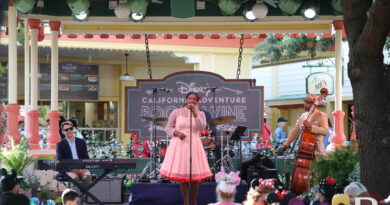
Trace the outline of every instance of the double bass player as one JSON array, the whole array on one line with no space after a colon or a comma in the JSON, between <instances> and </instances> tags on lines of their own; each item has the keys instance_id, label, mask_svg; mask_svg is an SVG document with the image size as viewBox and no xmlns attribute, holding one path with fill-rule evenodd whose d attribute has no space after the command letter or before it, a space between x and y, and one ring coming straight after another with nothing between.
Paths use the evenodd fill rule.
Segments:
<instances>
[{"instance_id":1,"label":"double bass player","mask_svg":"<svg viewBox=\"0 0 390 205\"><path fill-rule=\"evenodd\" d=\"M314 160L321 156L326 157L325 150L323 144L323 136L328 135L328 116L324 113L315 108L312 115L310 119L306 119L307 117L307 111L309 111L311 107L316 100L317 96L313 94L307 94L304 100L304 108L306 112L300 116L296 126L288 136L286 140L283 144L280 149L281 152L284 152L291 143L291 142L295 140L298 136L299 131L302 125L316 135L315 138L315 143Z\"/></svg>"}]
</instances>

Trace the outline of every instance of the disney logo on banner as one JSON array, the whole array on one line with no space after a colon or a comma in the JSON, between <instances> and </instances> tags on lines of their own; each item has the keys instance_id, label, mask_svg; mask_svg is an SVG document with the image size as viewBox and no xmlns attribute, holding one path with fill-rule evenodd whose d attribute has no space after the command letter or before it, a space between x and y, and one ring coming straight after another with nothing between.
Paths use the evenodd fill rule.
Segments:
<instances>
[{"instance_id":1,"label":"disney logo on banner","mask_svg":"<svg viewBox=\"0 0 390 205\"><path fill-rule=\"evenodd\" d=\"M175 83L179 85L178 90L178 92L182 94L186 94L190 92L201 93L206 93L206 98L212 90L215 90L217 92L221 91L223 89L227 90L234 93L238 95L241 95L243 92L240 90L233 89L226 87L216 88L218 87L200 86L196 87L196 83L194 82L192 82L188 84L184 82L180 81L179 81Z\"/></svg>"}]
</instances>

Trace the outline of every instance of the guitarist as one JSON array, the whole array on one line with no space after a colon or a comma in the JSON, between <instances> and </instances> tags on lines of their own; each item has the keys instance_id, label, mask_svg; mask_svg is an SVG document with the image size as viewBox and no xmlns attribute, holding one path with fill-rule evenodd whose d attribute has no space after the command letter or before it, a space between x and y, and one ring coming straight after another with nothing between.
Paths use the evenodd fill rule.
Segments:
<instances>
[{"instance_id":1,"label":"guitarist","mask_svg":"<svg viewBox=\"0 0 390 205\"><path fill-rule=\"evenodd\" d=\"M314 110L311 118L306 120L307 116L307 113L317 98L317 96L313 94L307 94L304 100L304 108L306 112L300 116L296 126L288 136L286 140L281 147L280 150L283 153L291 143L291 142L295 140L298 136L299 131L302 125L307 129L309 129L312 133L316 134L315 141L315 145L314 160L321 156L326 158L326 155L323 144L323 136L328 135L328 115L316 109Z\"/></svg>"}]
</instances>

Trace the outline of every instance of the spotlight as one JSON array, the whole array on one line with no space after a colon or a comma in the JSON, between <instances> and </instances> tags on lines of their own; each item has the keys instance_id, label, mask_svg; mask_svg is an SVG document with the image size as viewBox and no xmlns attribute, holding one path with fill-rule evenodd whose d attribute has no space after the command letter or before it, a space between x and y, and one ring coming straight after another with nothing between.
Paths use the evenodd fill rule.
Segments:
<instances>
[{"instance_id":1,"label":"spotlight","mask_svg":"<svg viewBox=\"0 0 390 205\"><path fill-rule=\"evenodd\" d=\"M319 3L316 1L306 1L303 5L301 11L302 14L305 20L314 20L317 16L318 18L319 10Z\"/></svg>"},{"instance_id":2,"label":"spotlight","mask_svg":"<svg viewBox=\"0 0 390 205\"><path fill-rule=\"evenodd\" d=\"M145 14L143 13L132 13L130 19L130 21L139 22L143 22L144 18L145 18Z\"/></svg>"},{"instance_id":3,"label":"spotlight","mask_svg":"<svg viewBox=\"0 0 390 205\"><path fill-rule=\"evenodd\" d=\"M86 19L88 16L88 11L83 11L78 14L74 15L76 19L77 19L81 21L87 20Z\"/></svg>"},{"instance_id":4,"label":"spotlight","mask_svg":"<svg viewBox=\"0 0 390 205\"><path fill-rule=\"evenodd\" d=\"M245 14L245 18L250 21L254 21L256 18L256 17L253 11L251 9L250 11L246 11Z\"/></svg>"},{"instance_id":5,"label":"spotlight","mask_svg":"<svg viewBox=\"0 0 390 205\"><path fill-rule=\"evenodd\" d=\"M90 6L90 1L88 0L67 0L67 3L71 10L74 16L74 20L77 21L84 21L88 20L88 15L89 11L88 10Z\"/></svg>"}]
</instances>

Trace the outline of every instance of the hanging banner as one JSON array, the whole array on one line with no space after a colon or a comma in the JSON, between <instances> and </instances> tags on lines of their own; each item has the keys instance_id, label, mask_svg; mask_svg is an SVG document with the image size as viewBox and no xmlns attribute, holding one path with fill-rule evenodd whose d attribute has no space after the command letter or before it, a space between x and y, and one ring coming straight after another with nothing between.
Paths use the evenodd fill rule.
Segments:
<instances>
[{"instance_id":1,"label":"hanging banner","mask_svg":"<svg viewBox=\"0 0 390 205\"><path fill-rule=\"evenodd\" d=\"M58 70L58 96L59 100L80 101L97 101L99 98L98 92L99 80L98 69L98 65L92 64L83 64L68 62L59 63ZM39 100L50 100L51 90L51 64L47 63L41 63L39 69Z\"/></svg>"},{"instance_id":2,"label":"hanging banner","mask_svg":"<svg viewBox=\"0 0 390 205\"><path fill-rule=\"evenodd\" d=\"M327 73L317 72L318 73L313 73L309 75L306 79L306 93L308 94L312 94L321 95L320 91L322 87L323 88L327 88L330 96L331 95L334 93L334 81L333 76Z\"/></svg>"},{"instance_id":3,"label":"hanging banner","mask_svg":"<svg viewBox=\"0 0 390 205\"><path fill-rule=\"evenodd\" d=\"M160 118L156 130L156 137L160 139L171 138L166 135L164 126L171 112L179 107L183 107L186 101L185 96L190 92L198 93L201 98L199 103L201 111L205 111L209 113L211 118L233 116L234 120L216 126L217 132L217 137L223 134L225 138L230 137L235 128L240 125L248 128L248 130L242 138L244 140L251 140L254 133L261 133L263 125L263 105L264 99L262 86L253 86L250 79L237 80L225 79L221 76L209 72L194 71L190 72L179 72L170 75L161 80L137 80L137 85L134 87L126 87L125 133L134 133L141 139L150 139L154 134L154 125L145 118L153 118L156 112L156 118ZM226 130L231 131L226 135ZM154 96L154 90L157 95Z\"/></svg>"}]
</instances>

